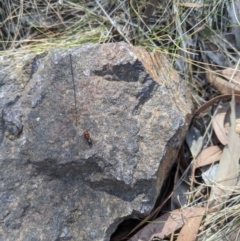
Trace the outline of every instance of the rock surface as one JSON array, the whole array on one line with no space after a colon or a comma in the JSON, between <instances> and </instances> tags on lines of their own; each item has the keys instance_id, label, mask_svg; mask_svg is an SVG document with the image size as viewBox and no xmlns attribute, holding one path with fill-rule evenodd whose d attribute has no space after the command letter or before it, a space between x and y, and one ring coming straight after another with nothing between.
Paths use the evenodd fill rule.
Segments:
<instances>
[{"instance_id":1,"label":"rock surface","mask_svg":"<svg viewBox=\"0 0 240 241\"><path fill-rule=\"evenodd\" d=\"M142 47L135 48L124 43L96 45L90 44L67 50L55 50L38 56L30 55L14 59L2 61L0 65L1 74L0 83L0 178L0 240L6 241L27 240L65 240L108 241L119 224L124 220L131 217L142 217L150 212L157 198L164 180L174 161L191 119L192 104L185 84L179 81L179 77L172 69L163 55L147 53ZM90 134L91 144L84 135L86 130Z\"/></svg>"}]
</instances>

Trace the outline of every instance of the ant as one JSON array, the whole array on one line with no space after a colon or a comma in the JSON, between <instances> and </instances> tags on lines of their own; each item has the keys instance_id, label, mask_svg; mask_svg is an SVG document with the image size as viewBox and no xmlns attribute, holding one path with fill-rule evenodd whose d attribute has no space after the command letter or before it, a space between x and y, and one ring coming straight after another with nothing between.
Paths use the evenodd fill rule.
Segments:
<instances>
[{"instance_id":1,"label":"ant","mask_svg":"<svg viewBox=\"0 0 240 241\"><path fill-rule=\"evenodd\" d=\"M90 147L92 145L92 141L90 137L90 135L88 131L85 131L83 134L89 145Z\"/></svg>"}]
</instances>

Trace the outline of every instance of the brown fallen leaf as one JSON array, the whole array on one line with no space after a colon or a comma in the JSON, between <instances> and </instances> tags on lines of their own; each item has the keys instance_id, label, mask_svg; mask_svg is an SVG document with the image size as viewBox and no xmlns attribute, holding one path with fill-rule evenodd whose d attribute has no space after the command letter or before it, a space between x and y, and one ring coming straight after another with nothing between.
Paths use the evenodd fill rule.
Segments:
<instances>
[{"instance_id":1,"label":"brown fallen leaf","mask_svg":"<svg viewBox=\"0 0 240 241\"><path fill-rule=\"evenodd\" d=\"M218 111L218 118L214 117L213 120L213 127L218 138L223 145L227 144L227 142L228 138L226 133L227 133L229 128L230 110L231 109L226 106L231 102L228 103L220 105L222 106ZM205 103L196 111L194 115L196 117L206 110L208 108L213 105L216 101L223 99L228 99L232 96L230 95L222 95L214 98L210 100ZM240 134L240 95L235 94L236 104L236 123L235 130L237 134ZM225 129L225 131L222 130Z\"/></svg>"},{"instance_id":2,"label":"brown fallen leaf","mask_svg":"<svg viewBox=\"0 0 240 241\"><path fill-rule=\"evenodd\" d=\"M215 185L212 186L209 202L209 207L214 208L219 211L232 194L236 186L238 178L239 161L240 151L240 139L239 135L235 132L236 122L236 113L235 109L236 105L234 95L231 102L231 112L230 119L231 125L229 129L228 138L229 139L228 144L224 147L215 179L214 178Z\"/></svg>"},{"instance_id":3,"label":"brown fallen leaf","mask_svg":"<svg viewBox=\"0 0 240 241\"><path fill-rule=\"evenodd\" d=\"M240 66L238 65L236 65L225 69L221 71L219 71L220 74L227 79L228 79L228 81L236 84L240 84Z\"/></svg>"},{"instance_id":4,"label":"brown fallen leaf","mask_svg":"<svg viewBox=\"0 0 240 241\"><path fill-rule=\"evenodd\" d=\"M193 219L193 220L197 217L201 216L205 212L206 208L200 207L188 207L181 209L177 209L171 212L169 212L163 215L154 221L150 223L141 230L130 239L128 240L131 241L151 241L154 237L163 238L169 235L173 232L181 228L189 219Z\"/></svg>"},{"instance_id":5,"label":"brown fallen leaf","mask_svg":"<svg viewBox=\"0 0 240 241\"><path fill-rule=\"evenodd\" d=\"M192 217L189 217L188 220L183 227L180 232L178 236L177 241L195 241L197 237L198 232L202 221L203 216L206 211L206 207L201 207L203 208L196 208L194 211L194 215L193 213Z\"/></svg>"},{"instance_id":6,"label":"brown fallen leaf","mask_svg":"<svg viewBox=\"0 0 240 241\"><path fill-rule=\"evenodd\" d=\"M220 105L219 106L216 112L216 114L213 118L212 125L216 135L217 136L219 141L224 145L225 145L228 143L228 139L225 128L224 124L225 118L229 108L230 108L230 103L228 102Z\"/></svg>"},{"instance_id":7,"label":"brown fallen leaf","mask_svg":"<svg viewBox=\"0 0 240 241\"><path fill-rule=\"evenodd\" d=\"M195 169L204 166L209 165L215 162L220 160L222 153L222 148L219 146L211 146L207 148L206 148L201 152L193 163L192 172L192 177L195 182L195 175L194 177Z\"/></svg>"},{"instance_id":8,"label":"brown fallen leaf","mask_svg":"<svg viewBox=\"0 0 240 241\"><path fill-rule=\"evenodd\" d=\"M230 94L232 93L232 89L236 94L240 94L240 88L239 84L229 82L222 77L220 77L218 73L210 69L211 68L207 65L205 65L206 67L206 76L210 84L211 83L220 93L225 94Z\"/></svg>"}]
</instances>

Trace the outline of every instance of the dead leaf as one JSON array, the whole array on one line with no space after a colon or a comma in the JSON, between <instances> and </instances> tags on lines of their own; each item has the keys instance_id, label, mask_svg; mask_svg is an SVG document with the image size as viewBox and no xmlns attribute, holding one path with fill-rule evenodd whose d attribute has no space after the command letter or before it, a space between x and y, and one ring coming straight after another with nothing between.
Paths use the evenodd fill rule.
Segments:
<instances>
[{"instance_id":1,"label":"dead leaf","mask_svg":"<svg viewBox=\"0 0 240 241\"><path fill-rule=\"evenodd\" d=\"M238 63L237 65L236 65L232 67L230 67L221 71L218 72L221 73L227 80L228 78L228 81L236 84L240 84L240 67Z\"/></svg>"},{"instance_id":2,"label":"dead leaf","mask_svg":"<svg viewBox=\"0 0 240 241\"><path fill-rule=\"evenodd\" d=\"M202 151L193 163L192 172L192 178L195 182L195 175L194 177L195 169L204 166L209 165L215 162L220 160L222 154L222 150L220 146L210 146Z\"/></svg>"},{"instance_id":3,"label":"dead leaf","mask_svg":"<svg viewBox=\"0 0 240 241\"><path fill-rule=\"evenodd\" d=\"M196 159L194 163L194 167L195 169L203 166L209 165L217 161L219 161L222 153L222 148L219 146L211 146L209 147L204 149L199 155Z\"/></svg>"},{"instance_id":4,"label":"dead leaf","mask_svg":"<svg viewBox=\"0 0 240 241\"><path fill-rule=\"evenodd\" d=\"M236 94L240 94L240 88L239 84L231 83L227 81L223 78L218 75L217 72L214 71L209 68L207 64L206 66L206 76L209 82L210 83L222 94L230 94L232 93L232 89Z\"/></svg>"},{"instance_id":5,"label":"dead leaf","mask_svg":"<svg viewBox=\"0 0 240 241\"><path fill-rule=\"evenodd\" d=\"M183 227L180 232L178 236L177 241L195 241L202 221L203 216L206 210L206 207L202 207L204 208L199 208L194 210L194 213L191 218L188 218L188 220Z\"/></svg>"},{"instance_id":6,"label":"dead leaf","mask_svg":"<svg viewBox=\"0 0 240 241\"><path fill-rule=\"evenodd\" d=\"M218 107L216 115L213 118L212 125L216 135L217 136L219 141L224 145L225 145L228 143L228 139L224 125L224 123L226 115L227 112L230 107L230 106L229 102L221 104L219 107Z\"/></svg>"},{"instance_id":7,"label":"dead leaf","mask_svg":"<svg viewBox=\"0 0 240 241\"><path fill-rule=\"evenodd\" d=\"M227 112L225 115L225 109L224 105L228 105L226 104L222 104L223 108L219 110L219 115L217 118L217 120L213 120L215 132L218 136L218 138L222 144L227 144L227 140L228 140L226 132L227 133L228 132L230 115L230 108L225 108L229 110ZM222 96L218 96L208 101L201 106L195 113L195 115L196 117L206 110L208 108L213 105L216 101L223 99L227 99L231 97L231 95L220 95ZM235 94L236 102L236 123L235 130L237 134L240 134L240 95ZM223 131L223 124L224 126L225 131ZM218 131L219 128L222 131ZM224 124L221 123L225 122L224 123ZM221 129L220 127L221 125Z\"/></svg>"},{"instance_id":8,"label":"dead leaf","mask_svg":"<svg viewBox=\"0 0 240 241\"><path fill-rule=\"evenodd\" d=\"M240 150L240 139L239 135L235 133L236 121L236 113L235 109L236 105L234 95L231 102L231 115L230 117L231 121L231 125L229 129L228 138L229 139L228 144L224 147L222 155L219 163L219 167L215 179L215 185L212 187L209 202L209 207L213 207L217 210L220 210L224 204L232 194L237 183L238 175L239 164Z\"/></svg>"},{"instance_id":9,"label":"dead leaf","mask_svg":"<svg viewBox=\"0 0 240 241\"><path fill-rule=\"evenodd\" d=\"M198 215L199 217L200 209L202 214L206 209L207 208L197 207L189 207L182 209L178 209L166 214L162 215L161 217L150 223L141 230L130 239L128 240L131 241L151 241L154 237L163 238L168 235L182 227L190 218L195 219Z\"/></svg>"}]
</instances>

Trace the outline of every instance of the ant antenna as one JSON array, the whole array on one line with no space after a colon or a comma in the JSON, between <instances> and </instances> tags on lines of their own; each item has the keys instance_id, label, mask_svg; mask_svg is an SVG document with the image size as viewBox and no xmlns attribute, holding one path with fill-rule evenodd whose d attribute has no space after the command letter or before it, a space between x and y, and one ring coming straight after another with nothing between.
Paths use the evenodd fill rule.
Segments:
<instances>
[{"instance_id":1,"label":"ant antenna","mask_svg":"<svg viewBox=\"0 0 240 241\"><path fill-rule=\"evenodd\" d=\"M72 60L72 56L70 53L70 59L71 71L73 86L74 93L75 107L76 120L76 124L78 124L77 114L77 110L76 95L75 84L73 71Z\"/></svg>"}]
</instances>

